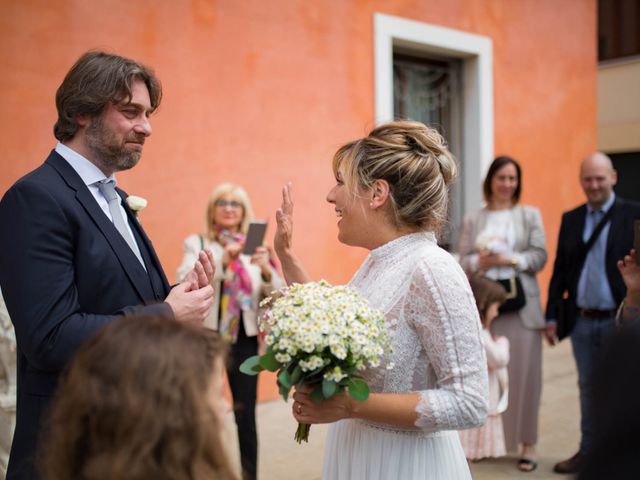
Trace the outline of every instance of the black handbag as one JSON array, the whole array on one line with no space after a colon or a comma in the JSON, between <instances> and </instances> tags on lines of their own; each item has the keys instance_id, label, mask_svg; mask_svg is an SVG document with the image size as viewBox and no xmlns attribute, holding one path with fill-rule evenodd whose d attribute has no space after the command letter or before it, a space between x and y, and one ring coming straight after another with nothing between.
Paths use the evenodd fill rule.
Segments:
<instances>
[{"instance_id":1,"label":"black handbag","mask_svg":"<svg viewBox=\"0 0 640 480\"><path fill-rule=\"evenodd\" d=\"M519 310L526 305L526 298L520 278L516 276L506 279L495 280L502 285L507 294L506 300L499 308L499 312L500 314Z\"/></svg>"}]
</instances>

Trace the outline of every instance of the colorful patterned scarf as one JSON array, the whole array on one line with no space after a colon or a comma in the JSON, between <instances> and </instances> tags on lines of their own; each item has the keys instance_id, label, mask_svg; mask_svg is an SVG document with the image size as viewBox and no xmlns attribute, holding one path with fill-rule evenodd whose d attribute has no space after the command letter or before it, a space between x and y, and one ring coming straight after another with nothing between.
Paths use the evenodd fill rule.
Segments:
<instances>
[{"instance_id":1,"label":"colorful patterned scarf","mask_svg":"<svg viewBox=\"0 0 640 480\"><path fill-rule=\"evenodd\" d=\"M252 283L248 272L244 267L239 257L238 257L227 266L227 273L223 282L220 297L220 313L219 332L224 340L233 344L237 342L242 312L251 310L251 301ZM227 231L218 231L215 239L224 247L230 241L241 243L245 241L245 236L241 234L232 234Z\"/></svg>"}]
</instances>

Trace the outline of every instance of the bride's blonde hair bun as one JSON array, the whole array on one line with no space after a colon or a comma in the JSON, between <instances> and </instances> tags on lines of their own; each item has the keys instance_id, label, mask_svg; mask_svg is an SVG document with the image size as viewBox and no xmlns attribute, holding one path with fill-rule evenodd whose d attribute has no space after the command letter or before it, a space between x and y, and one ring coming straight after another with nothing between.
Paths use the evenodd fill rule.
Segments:
<instances>
[{"instance_id":1,"label":"bride's blonde hair bun","mask_svg":"<svg viewBox=\"0 0 640 480\"><path fill-rule=\"evenodd\" d=\"M396 121L381 125L372 130L366 137L346 144L336 151L333 161L334 174L343 165L344 181L348 189L355 194L371 187L375 180L382 179L388 182L391 191L390 200L391 219L396 227L406 227L423 230L437 230L446 219L448 199L448 188L457 175L457 165L442 136L434 129L422 123L413 121Z\"/></svg>"}]
</instances>

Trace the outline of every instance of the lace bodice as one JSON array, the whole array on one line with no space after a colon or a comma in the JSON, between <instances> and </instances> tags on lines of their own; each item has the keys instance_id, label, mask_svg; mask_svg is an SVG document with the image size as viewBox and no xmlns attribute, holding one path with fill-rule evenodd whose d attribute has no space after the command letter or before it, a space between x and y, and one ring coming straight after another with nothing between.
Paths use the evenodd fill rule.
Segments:
<instances>
[{"instance_id":1,"label":"lace bodice","mask_svg":"<svg viewBox=\"0 0 640 480\"><path fill-rule=\"evenodd\" d=\"M479 318L472 293L464 273L456 261L445 251L438 247L434 235L428 231L403 236L371 251L350 283L364 295L373 305L385 312L393 343L392 368L381 367L367 370L365 375L373 392L420 392L420 400L416 408L418 415L416 426L428 431L470 428L481 423L486 415L488 397L486 357L481 342Z\"/></svg>"}]
</instances>

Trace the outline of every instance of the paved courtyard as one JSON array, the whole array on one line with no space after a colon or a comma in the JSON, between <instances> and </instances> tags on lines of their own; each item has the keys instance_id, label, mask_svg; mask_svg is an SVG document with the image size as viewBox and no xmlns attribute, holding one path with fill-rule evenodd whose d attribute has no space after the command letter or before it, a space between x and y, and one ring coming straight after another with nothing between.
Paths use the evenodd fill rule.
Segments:
<instances>
[{"instance_id":1,"label":"paved courtyard","mask_svg":"<svg viewBox=\"0 0 640 480\"><path fill-rule=\"evenodd\" d=\"M475 480L540 479L563 479L568 477L552 473L553 464L575 453L579 439L579 406L574 363L569 342L565 341L554 348L545 347L543 353L543 367L544 383L540 418L539 463L537 470L531 473L521 473L515 467L517 457L513 456L495 460L485 460L472 464L472 475ZM324 425L313 425L308 444L298 445L293 439L296 424L290 414L290 404L279 401L261 403L258 408L258 426L260 441L259 475L261 480L317 480L321 478L322 453L326 429ZM236 442L231 432L228 445L235 446Z\"/></svg>"}]
</instances>

